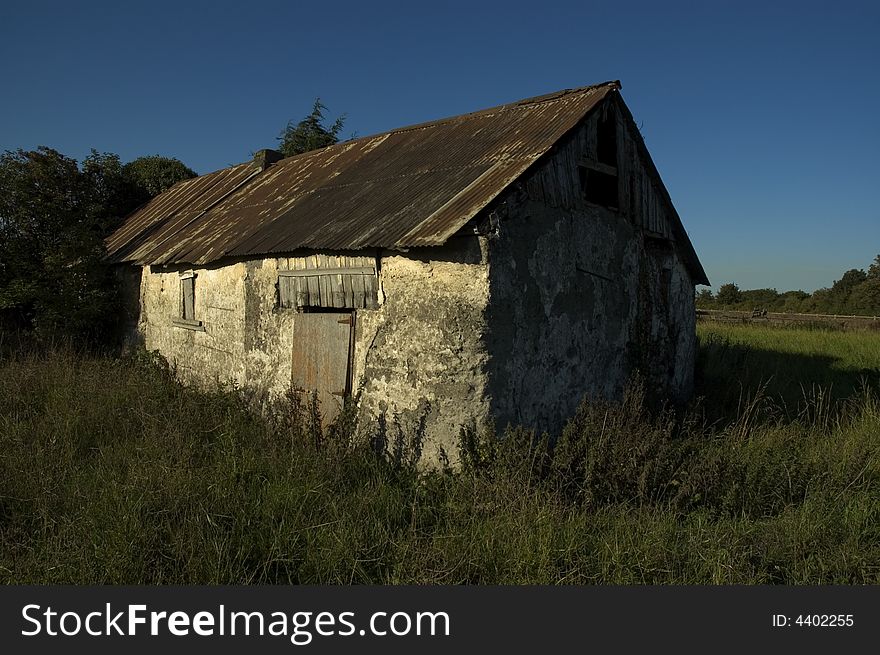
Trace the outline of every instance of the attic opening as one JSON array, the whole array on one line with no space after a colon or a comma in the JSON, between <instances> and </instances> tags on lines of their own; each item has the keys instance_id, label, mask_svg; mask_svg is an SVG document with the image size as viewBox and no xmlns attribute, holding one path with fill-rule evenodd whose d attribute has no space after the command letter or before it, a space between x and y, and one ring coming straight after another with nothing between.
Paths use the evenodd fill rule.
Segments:
<instances>
[{"instance_id":1,"label":"attic opening","mask_svg":"<svg viewBox=\"0 0 880 655\"><path fill-rule=\"evenodd\" d=\"M597 161L616 168L618 164L617 150L617 127L615 117L613 111L608 111L605 115L600 117L597 124Z\"/></svg>"},{"instance_id":2,"label":"attic opening","mask_svg":"<svg viewBox=\"0 0 880 655\"><path fill-rule=\"evenodd\" d=\"M617 210L619 206L618 193L618 177L615 169L610 171L608 166L597 165L592 162L583 162L579 167L579 177L584 199L591 203Z\"/></svg>"},{"instance_id":3,"label":"attic opening","mask_svg":"<svg viewBox=\"0 0 880 655\"><path fill-rule=\"evenodd\" d=\"M607 106L596 122L596 144L595 159L591 153L579 162L579 176L583 197L587 202L617 210L620 206L618 179L618 147L616 115L613 108Z\"/></svg>"}]
</instances>

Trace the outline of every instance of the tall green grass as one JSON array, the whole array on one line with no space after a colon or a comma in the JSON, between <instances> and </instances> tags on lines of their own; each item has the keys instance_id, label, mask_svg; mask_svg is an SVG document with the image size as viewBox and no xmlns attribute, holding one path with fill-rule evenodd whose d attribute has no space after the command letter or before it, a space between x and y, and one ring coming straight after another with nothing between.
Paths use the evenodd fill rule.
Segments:
<instances>
[{"instance_id":1,"label":"tall green grass","mask_svg":"<svg viewBox=\"0 0 880 655\"><path fill-rule=\"evenodd\" d=\"M835 382L835 394L801 394L799 409L782 410L794 388L763 379L777 364L776 353L798 355L800 337L702 327L700 356L702 401L688 412L651 414L636 382L621 403L584 403L555 443L525 430L510 430L502 439L488 431L462 433L463 465L459 471L419 471L404 457L390 457L395 447L358 428L350 412L336 428L323 434L312 410L292 398L260 415L251 411L241 393L230 389L206 393L179 385L163 362L143 354L125 359L91 356L60 349L44 352L12 347L0 356L0 581L7 583L701 583L876 583L880 581L880 410L876 384L857 382L862 371L880 368L874 342L840 344L851 336L806 335L803 350L818 348L791 375L805 388ZM721 419L710 416L708 405L730 401L735 408ZM733 394L739 380L747 392Z\"/></svg>"},{"instance_id":2,"label":"tall green grass","mask_svg":"<svg viewBox=\"0 0 880 655\"><path fill-rule=\"evenodd\" d=\"M873 332L849 332L819 328L796 328L700 322L697 329L700 344L697 366L697 393L704 397L706 410L713 419L724 421L736 420L755 403L761 404L764 411L791 418L805 412L815 420L824 420L827 413L834 412L840 401L856 396L864 389L880 389L880 334Z\"/></svg>"}]
</instances>

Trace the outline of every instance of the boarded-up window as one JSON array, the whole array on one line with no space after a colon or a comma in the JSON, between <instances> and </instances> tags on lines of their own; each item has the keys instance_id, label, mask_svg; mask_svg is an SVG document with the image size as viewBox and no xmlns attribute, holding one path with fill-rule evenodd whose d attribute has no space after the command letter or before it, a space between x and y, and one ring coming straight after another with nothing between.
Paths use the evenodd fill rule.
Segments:
<instances>
[{"instance_id":1,"label":"boarded-up window","mask_svg":"<svg viewBox=\"0 0 880 655\"><path fill-rule=\"evenodd\" d=\"M180 318L191 321L195 320L194 313L194 287L195 277L191 275L186 277L182 277L180 281L181 289L181 311Z\"/></svg>"},{"instance_id":2,"label":"boarded-up window","mask_svg":"<svg viewBox=\"0 0 880 655\"><path fill-rule=\"evenodd\" d=\"M191 272L187 272L180 275L180 286L179 309L178 316L172 318L173 325L192 329L203 330L202 322L195 319L195 274Z\"/></svg>"},{"instance_id":3,"label":"boarded-up window","mask_svg":"<svg viewBox=\"0 0 880 655\"><path fill-rule=\"evenodd\" d=\"M371 266L360 266L279 271L279 303L282 308L339 308L352 309L376 307L378 289L376 269Z\"/></svg>"}]
</instances>

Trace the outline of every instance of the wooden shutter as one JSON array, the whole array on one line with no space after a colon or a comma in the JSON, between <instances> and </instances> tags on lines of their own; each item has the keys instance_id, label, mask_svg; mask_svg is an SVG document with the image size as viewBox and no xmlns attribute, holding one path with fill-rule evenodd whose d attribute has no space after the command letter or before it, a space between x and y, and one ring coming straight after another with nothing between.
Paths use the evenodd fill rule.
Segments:
<instances>
[{"instance_id":1,"label":"wooden shutter","mask_svg":"<svg viewBox=\"0 0 880 655\"><path fill-rule=\"evenodd\" d=\"M375 266L361 266L359 267L304 269L279 271L279 296L280 306L286 308L312 307L349 309L374 308L377 304L378 284Z\"/></svg>"}]
</instances>

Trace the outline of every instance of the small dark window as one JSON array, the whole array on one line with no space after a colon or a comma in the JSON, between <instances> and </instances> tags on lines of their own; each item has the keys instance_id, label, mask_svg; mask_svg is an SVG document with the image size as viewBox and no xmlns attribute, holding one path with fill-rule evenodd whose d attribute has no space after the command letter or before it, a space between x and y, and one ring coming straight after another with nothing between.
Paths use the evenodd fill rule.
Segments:
<instances>
[{"instance_id":1,"label":"small dark window","mask_svg":"<svg viewBox=\"0 0 880 655\"><path fill-rule=\"evenodd\" d=\"M181 318L190 321L195 321L194 312L194 276L181 278Z\"/></svg>"},{"instance_id":2,"label":"small dark window","mask_svg":"<svg viewBox=\"0 0 880 655\"><path fill-rule=\"evenodd\" d=\"M597 122L597 158L598 162L615 167L617 166L617 127L613 112L609 110L607 114Z\"/></svg>"},{"instance_id":3,"label":"small dark window","mask_svg":"<svg viewBox=\"0 0 880 655\"><path fill-rule=\"evenodd\" d=\"M589 202L614 209L618 209L618 177L608 172L597 170L588 166L581 166L579 170L581 185L585 199Z\"/></svg>"}]
</instances>

